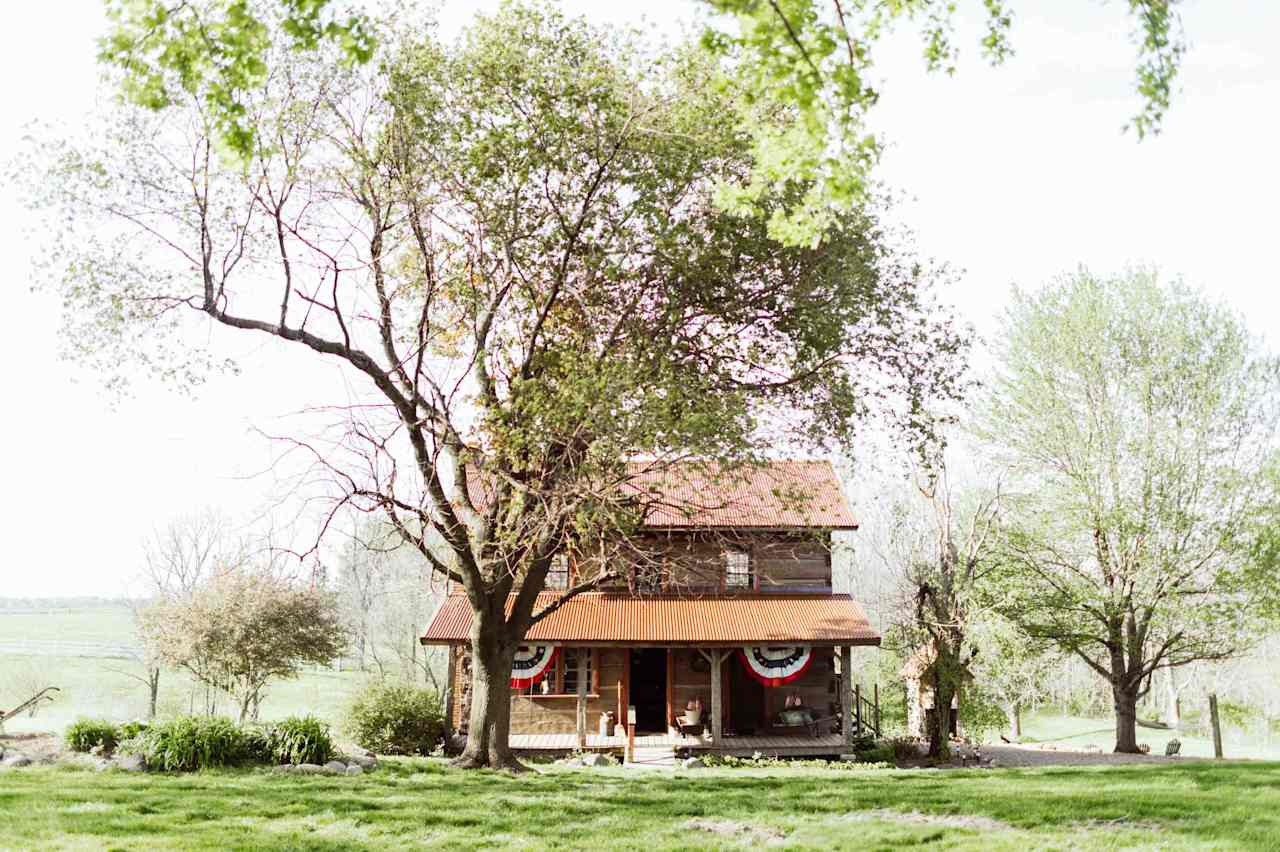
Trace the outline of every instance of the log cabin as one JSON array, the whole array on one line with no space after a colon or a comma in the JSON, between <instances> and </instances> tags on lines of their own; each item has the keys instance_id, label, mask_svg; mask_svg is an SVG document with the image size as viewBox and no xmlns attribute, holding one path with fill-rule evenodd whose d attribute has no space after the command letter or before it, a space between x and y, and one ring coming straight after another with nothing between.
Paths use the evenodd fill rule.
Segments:
<instances>
[{"instance_id":1,"label":"log cabin","mask_svg":"<svg viewBox=\"0 0 1280 852\"><path fill-rule=\"evenodd\" d=\"M822 460L772 461L731 479L709 479L695 468L664 473L657 486L666 498L654 501L632 543L657 570L634 569L593 591L576 595L530 629L518 654L512 676L511 746L519 751L609 750L635 755L636 749L737 754L830 755L845 753L854 735L879 731L878 694L866 696L851 678L853 649L881 643L858 601L833 589L833 534L858 528L831 464ZM421 638L422 644L448 646L447 722L452 734L465 734L468 715L470 606L464 594L450 594ZM579 580L571 554L556 559L538 605L548 605Z\"/></svg>"}]
</instances>

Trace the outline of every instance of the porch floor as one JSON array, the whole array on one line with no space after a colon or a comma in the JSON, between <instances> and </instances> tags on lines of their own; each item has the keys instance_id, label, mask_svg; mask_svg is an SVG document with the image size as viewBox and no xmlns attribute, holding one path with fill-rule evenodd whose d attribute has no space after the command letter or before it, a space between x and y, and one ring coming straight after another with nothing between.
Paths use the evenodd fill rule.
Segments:
<instances>
[{"instance_id":1,"label":"porch floor","mask_svg":"<svg viewBox=\"0 0 1280 852\"><path fill-rule=\"evenodd\" d=\"M697 737L662 734L645 734L635 736L636 749L669 747L673 749L682 748L698 751L747 756L757 752L768 754L792 756L840 754L848 750L841 734L828 734L815 737L803 736L725 736L719 746ZM572 751L578 747L577 735L572 733L550 733L546 734L512 734L509 738L511 747L518 751ZM587 750L623 750L628 742L626 736L620 733L612 737L592 733L587 736Z\"/></svg>"}]
</instances>

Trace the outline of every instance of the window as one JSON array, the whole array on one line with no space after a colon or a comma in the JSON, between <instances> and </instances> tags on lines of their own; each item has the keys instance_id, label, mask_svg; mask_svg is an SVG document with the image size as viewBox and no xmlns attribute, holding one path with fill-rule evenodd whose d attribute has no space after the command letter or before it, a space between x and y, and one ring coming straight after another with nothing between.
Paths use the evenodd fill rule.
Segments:
<instances>
[{"instance_id":1,"label":"window","mask_svg":"<svg viewBox=\"0 0 1280 852\"><path fill-rule=\"evenodd\" d=\"M754 585L750 567L750 561L748 552L738 550L730 550L726 553L725 588L743 588L750 589Z\"/></svg>"},{"instance_id":2,"label":"window","mask_svg":"<svg viewBox=\"0 0 1280 852\"><path fill-rule=\"evenodd\" d=\"M535 697L540 696L576 696L579 678L585 678L587 693L595 694L599 686L595 679L595 652L589 648L562 648L552 668L541 681L530 686L514 690L516 694Z\"/></svg>"},{"instance_id":3,"label":"window","mask_svg":"<svg viewBox=\"0 0 1280 852\"><path fill-rule=\"evenodd\" d=\"M568 588L569 582L569 572L567 556L560 554L553 556L551 566L546 577L546 588L550 590L564 590Z\"/></svg>"},{"instance_id":4,"label":"window","mask_svg":"<svg viewBox=\"0 0 1280 852\"><path fill-rule=\"evenodd\" d=\"M585 680L587 692L593 692L592 669L592 650L584 648L569 648L564 650L562 657L563 672L562 683L562 694L577 694L579 679Z\"/></svg>"}]
</instances>

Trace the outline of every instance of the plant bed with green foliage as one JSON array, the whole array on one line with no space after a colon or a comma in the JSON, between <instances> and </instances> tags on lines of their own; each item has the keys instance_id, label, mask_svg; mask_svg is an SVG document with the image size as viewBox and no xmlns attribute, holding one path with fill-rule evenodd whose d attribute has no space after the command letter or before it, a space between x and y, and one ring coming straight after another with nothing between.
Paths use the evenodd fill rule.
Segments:
<instances>
[{"instance_id":1,"label":"plant bed with green foliage","mask_svg":"<svg viewBox=\"0 0 1280 852\"><path fill-rule=\"evenodd\" d=\"M36 768L5 773L0 788L0 808L5 814L5 844L17 848L209 849L280 848L311 850L431 848L687 849L776 844L794 849L885 849L924 843L947 849L1018 850L1032 848L1111 849L1269 849L1280 832L1280 764L1190 762L1167 766L934 771L922 770L840 771L810 768L714 769L675 773L603 768L590 773L556 768L521 775L453 770L436 758L392 758L377 773L351 777L283 775L260 769L220 769L191 774L98 773L68 768Z\"/></svg>"}]
</instances>

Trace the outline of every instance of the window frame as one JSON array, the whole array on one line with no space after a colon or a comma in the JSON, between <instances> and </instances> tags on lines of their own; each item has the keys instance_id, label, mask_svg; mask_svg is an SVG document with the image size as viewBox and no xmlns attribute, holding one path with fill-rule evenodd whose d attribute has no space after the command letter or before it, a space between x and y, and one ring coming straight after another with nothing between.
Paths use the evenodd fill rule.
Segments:
<instances>
[{"instance_id":1,"label":"window frame","mask_svg":"<svg viewBox=\"0 0 1280 852\"><path fill-rule=\"evenodd\" d=\"M537 699L576 698L577 691L565 692L566 652L569 648L561 647L555 661L553 670L542 681L514 693L522 697ZM599 698L600 658L599 648L573 646L575 652L585 651L589 654L590 680L586 696L588 698ZM536 692L543 684L551 682L551 689L547 692Z\"/></svg>"},{"instance_id":2,"label":"window frame","mask_svg":"<svg viewBox=\"0 0 1280 852\"><path fill-rule=\"evenodd\" d=\"M570 587L572 576L571 568L567 554L560 553L552 556L551 568L547 572L544 588L550 591L565 591ZM563 585L554 585L551 577L563 575Z\"/></svg>"},{"instance_id":3,"label":"window frame","mask_svg":"<svg viewBox=\"0 0 1280 852\"><path fill-rule=\"evenodd\" d=\"M724 549L724 568L721 585L723 591L758 591L758 578L754 568L754 561L748 548L732 547ZM743 571L730 571L734 556L741 556L745 567ZM746 583L730 583L729 578L731 573L737 576L745 576Z\"/></svg>"}]
</instances>

